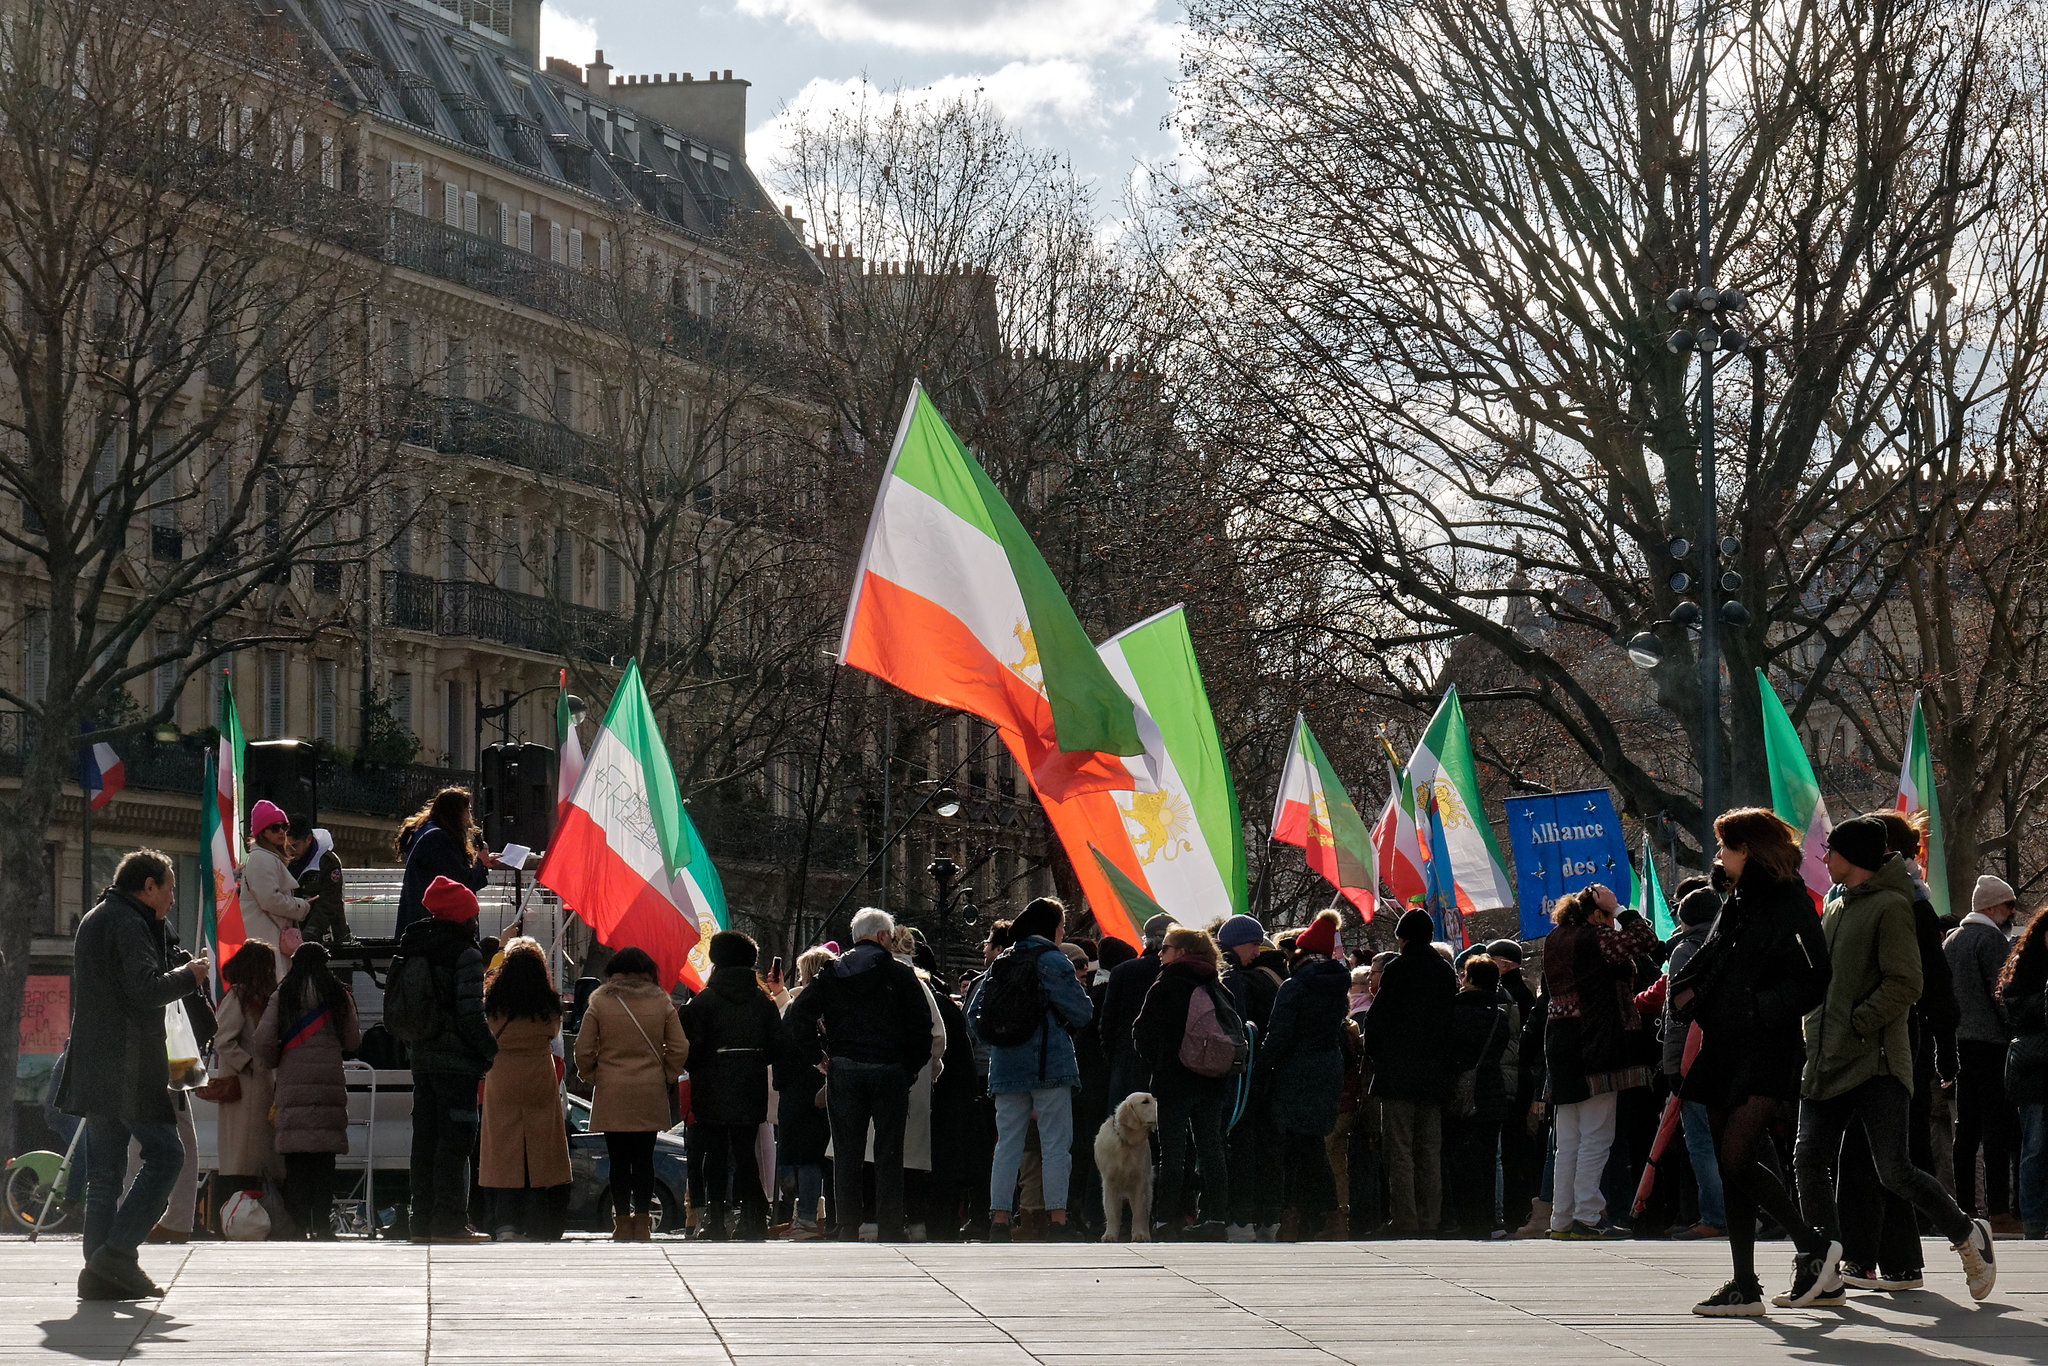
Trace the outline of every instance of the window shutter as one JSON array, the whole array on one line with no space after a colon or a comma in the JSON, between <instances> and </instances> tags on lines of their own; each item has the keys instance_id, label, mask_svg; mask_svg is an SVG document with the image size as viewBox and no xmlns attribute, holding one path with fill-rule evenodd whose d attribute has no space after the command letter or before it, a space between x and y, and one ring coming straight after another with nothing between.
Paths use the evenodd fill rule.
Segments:
<instances>
[{"instance_id":1,"label":"window shutter","mask_svg":"<svg viewBox=\"0 0 2048 1366\"><path fill-rule=\"evenodd\" d=\"M395 672L390 676L389 697L389 710L393 720L400 730L408 735L416 734L414 720L412 675L408 672Z\"/></svg>"},{"instance_id":2,"label":"window shutter","mask_svg":"<svg viewBox=\"0 0 2048 1366\"><path fill-rule=\"evenodd\" d=\"M517 236L516 245L519 250L531 253L533 248L533 232L532 213L520 210L517 215Z\"/></svg>"},{"instance_id":3,"label":"window shutter","mask_svg":"<svg viewBox=\"0 0 2048 1366\"><path fill-rule=\"evenodd\" d=\"M479 207L477 194L466 192L462 195L461 212L463 230L476 235L479 228Z\"/></svg>"},{"instance_id":4,"label":"window shutter","mask_svg":"<svg viewBox=\"0 0 2048 1366\"><path fill-rule=\"evenodd\" d=\"M601 272L608 272L611 268L611 245L609 239L601 236L598 240L598 267Z\"/></svg>"},{"instance_id":5,"label":"window shutter","mask_svg":"<svg viewBox=\"0 0 2048 1366\"><path fill-rule=\"evenodd\" d=\"M549 260L558 264L563 262L565 255L564 231L561 224L557 222L549 222Z\"/></svg>"},{"instance_id":6,"label":"window shutter","mask_svg":"<svg viewBox=\"0 0 2048 1366\"><path fill-rule=\"evenodd\" d=\"M512 246L517 245L516 230L516 223L514 212L507 205L500 203L496 209L496 221L494 225L494 234L501 245Z\"/></svg>"},{"instance_id":7,"label":"window shutter","mask_svg":"<svg viewBox=\"0 0 2048 1366\"><path fill-rule=\"evenodd\" d=\"M583 263L583 235L581 230L570 229L567 235L567 263L571 268L580 269Z\"/></svg>"},{"instance_id":8,"label":"window shutter","mask_svg":"<svg viewBox=\"0 0 2048 1366\"><path fill-rule=\"evenodd\" d=\"M444 682L445 748L451 767L460 768L463 764L463 700L459 681L451 678Z\"/></svg>"},{"instance_id":9,"label":"window shutter","mask_svg":"<svg viewBox=\"0 0 2048 1366\"><path fill-rule=\"evenodd\" d=\"M555 539L555 552L553 570L553 590L556 597L562 603L573 604L575 600L575 584L574 533L566 527L557 528Z\"/></svg>"},{"instance_id":10,"label":"window shutter","mask_svg":"<svg viewBox=\"0 0 2048 1366\"><path fill-rule=\"evenodd\" d=\"M509 592L519 592L522 586L522 570L519 517L507 514L502 518L499 551L499 587Z\"/></svg>"},{"instance_id":11,"label":"window shutter","mask_svg":"<svg viewBox=\"0 0 2048 1366\"><path fill-rule=\"evenodd\" d=\"M315 663L315 711L314 724L315 738L333 744L338 742L338 701L339 673L337 660L320 659Z\"/></svg>"},{"instance_id":12,"label":"window shutter","mask_svg":"<svg viewBox=\"0 0 2048 1366\"><path fill-rule=\"evenodd\" d=\"M284 736L286 729L286 673L289 659L284 651L273 650L265 652L263 686L263 722L265 735L271 737Z\"/></svg>"},{"instance_id":13,"label":"window shutter","mask_svg":"<svg viewBox=\"0 0 2048 1366\"><path fill-rule=\"evenodd\" d=\"M320 139L320 182L325 188L334 189L338 187L339 179L339 160L335 140L331 135L323 135Z\"/></svg>"},{"instance_id":14,"label":"window shutter","mask_svg":"<svg viewBox=\"0 0 2048 1366\"><path fill-rule=\"evenodd\" d=\"M461 503L449 504L446 516L446 554L443 578L453 583L467 580L468 544L468 507Z\"/></svg>"},{"instance_id":15,"label":"window shutter","mask_svg":"<svg viewBox=\"0 0 2048 1366\"><path fill-rule=\"evenodd\" d=\"M445 225L459 228L461 224L462 200L462 192L459 186L453 182L443 182L443 216Z\"/></svg>"},{"instance_id":16,"label":"window shutter","mask_svg":"<svg viewBox=\"0 0 2048 1366\"><path fill-rule=\"evenodd\" d=\"M183 655L183 641L176 632L156 631L153 635L153 653L165 657L154 668L152 680L152 710L158 713L168 712L172 721L176 720L175 708L177 693L178 658Z\"/></svg>"},{"instance_id":17,"label":"window shutter","mask_svg":"<svg viewBox=\"0 0 2048 1366\"><path fill-rule=\"evenodd\" d=\"M623 609L623 584L624 568L622 559L614 552L607 550L604 558L603 605L606 610L616 613Z\"/></svg>"}]
</instances>

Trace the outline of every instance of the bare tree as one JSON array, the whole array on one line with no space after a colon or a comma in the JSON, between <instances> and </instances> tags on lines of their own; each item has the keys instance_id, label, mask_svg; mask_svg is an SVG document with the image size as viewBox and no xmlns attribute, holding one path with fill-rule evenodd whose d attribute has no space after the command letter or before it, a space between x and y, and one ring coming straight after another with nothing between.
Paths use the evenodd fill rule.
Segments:
<instances>
[{"instance_id":1,"label":"bare tree","mask_svg":"<svg viewBox=\"0 0 2048 1366\"><path fill-rule=\"evenodd\" d=\"M1685 631L1661 625L1665 656L1648 692L1584 661L1587 641L1613 646L1672 615L1668 537L1699 522L1701 492L1687 359L1665 345L1676 323L1660 301L1695 278L1692 5L1574 0L1532 8L1481 0L1206 0L1194 6L1180 118L1206 177L1176 188L1187 275L1208 319L1203 429L1228 450L1248 510L1245 533L1333 561L1328 589L1356 605L1360 645L1384 690L1421 703L1453 644L1468 641L1499 661L1501 678L1478 698L1531 704L1615 786L1630 814L1670 813L1697 828L1698 661ZM1998 198L2029 72L2014 60L2002 10L1940 0L1864 5L1844 2L1797 8L1711 5L1715 259L1751 300L1749 355L1723 368L1721 523L1742 545L1733 563L1752 624L1725 632L1734 800L1766 800L1755 668L1795 669L1794 717L1812 705L1906 573L1908 540L1889 511L1910 495L1900 416L1916 366L1916 329L1901 299ZM1668 763L1632 742L1652 726L1678 743Z\"/></svg>"},{"instance_id":2,"label":"bare tree","mask_svg":"<svg viewBox=\"0 0 2048 1366\"><path fill-rule=\"evenodd\" d=\"M0 490L19 513L0 520L0 541L16 559L19 595L4 634L25 667L0 687L18 753L19 783L0 797L0 939L7 966L0 987L0 1074L12 1075L30 936L43 894L43 841L75 764L82 722L105 720L98 737L117 743L169 715L124 703L131 685L167 665L180 688L227 651L256 642L300 640L347 616L351 584L339 573L373 533L359 515L394 450L369 352L368 299L379 270L366 206L329 188L341 176L346 145L290 35L251 10L175 0L111 7L74 0L28 0L0 28L0 351ZM290 566L310 553L330 564L318 584L293 583Z\"/></svg>"}]
</instances>

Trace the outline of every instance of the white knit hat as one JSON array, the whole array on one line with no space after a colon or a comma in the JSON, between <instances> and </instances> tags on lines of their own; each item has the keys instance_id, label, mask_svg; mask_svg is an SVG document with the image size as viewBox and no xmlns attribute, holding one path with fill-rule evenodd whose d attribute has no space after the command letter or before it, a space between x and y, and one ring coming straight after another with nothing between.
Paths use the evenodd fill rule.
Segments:
<instances>
[{"instance_id":1,"label":"white knit hat","mask_svg":"<svg viewBox=\"0 0 2048 1366\"><path fill-rule=\"evenodd\" d=\"M2016 901L2016 895L2011 886L2001 878L1989 874L1980 876L1973 891L1972 908L1974 912L1982 912L1993 907Z\"/></svg>"}]
</instances>

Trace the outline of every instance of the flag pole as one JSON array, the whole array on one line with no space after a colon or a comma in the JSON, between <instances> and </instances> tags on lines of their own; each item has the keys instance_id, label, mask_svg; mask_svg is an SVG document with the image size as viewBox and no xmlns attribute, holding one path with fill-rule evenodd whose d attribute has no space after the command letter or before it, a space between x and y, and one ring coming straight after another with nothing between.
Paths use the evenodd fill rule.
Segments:
<instances>
[{"instance_id":1,"label":"flag pole","mask_svg":"<svg viewBox=\"0 0 2048 1366\"><path fill-rule=\"evenodd\" d=\"M95 901L92 871L93 843L93 818L92 795L81 783L82 823L81 916L90 912Z\"/></svg>"}]
</instances>

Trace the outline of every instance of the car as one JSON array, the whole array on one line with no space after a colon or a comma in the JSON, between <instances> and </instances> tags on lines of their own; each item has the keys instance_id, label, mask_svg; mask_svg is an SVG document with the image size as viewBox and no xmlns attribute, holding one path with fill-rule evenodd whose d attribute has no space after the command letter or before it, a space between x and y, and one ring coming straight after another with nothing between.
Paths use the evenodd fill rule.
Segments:
<instances>
[{"instance_id":1,"label":"car","mask_svg":"<svg viewBox=\"0 0 2048 1366\"><path fill-rule=\"evenodd\" d=\"M603 1134L589 1130L590 1101L572 1093L565 1097L571 1161L571 1182L567 1223L574 1228L609 1229L611 1225L609 1158ZM658 1231L669 1231L682 1226L687 1188L687 1151L683 1125L657 1133L653 1161L655 1177L651 1226Z\"/></svg>"}]
</instances>

